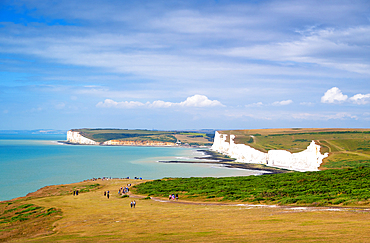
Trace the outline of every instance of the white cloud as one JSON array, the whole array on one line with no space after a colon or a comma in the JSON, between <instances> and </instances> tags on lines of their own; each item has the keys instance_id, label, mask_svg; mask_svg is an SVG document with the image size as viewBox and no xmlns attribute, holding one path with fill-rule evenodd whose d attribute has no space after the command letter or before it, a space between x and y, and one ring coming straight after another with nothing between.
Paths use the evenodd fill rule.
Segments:
<instances>
[{"instance_id":1,"label":"white cloud","mask_svg":"<svg viewBox=\"0 0 370 243\"><path fill-rule=\"evenodd\" d=\"M260 107L264 104L261 102L256 102L258 103L254 103L250 104L244 106L246 107Z\"/></svg>"},{"instance_id":2,"label":"white cloud","mask_svg":"<svg viewBox=\"0 0 370 243\"><path fill-rule=\"evenodd\" d=\"M361 105L370 103L370 94L362 95L364 94L357 94L353 96L354 97L349 98L349 100L356 104Z\"/></svg>"},{"instance_id":3,"label":"white cloud","mask_svg":"<svg viewBox=\"0 0 370 243\"><path fill-rule=\"evenodd\" d=\"M352 97L348 98L348 96L341 93L343 92L338 88L334 87L330 89L321 97L321 102L324 103L342 103L346 101L349 101L353 103L358 105L362 105L370 103L370 94L357 94Z\"/></svg>"},{"instance_id":4,"label":"white cloud","mask_svg":"<svg viewBox=\"0 0 370 243\"><path fill-rule=\"evenodd\" d=\"M343 95L340 89L336 87L334 87L326 91L326 93L321 98L321 102L324 103L341 103L347 100L348 96L347 95Z\"/></svg>"},{"instance_id":5,"label":"white cloud","mask_svg":"<svg viewBox=\"0 0 370 243\"><path fill-rule=\"evenodd\" d=\"M323 29L317 28L302 32L300 37L287 42L272 42L254 45L238 47L234 47L219 51L220 54L236 57L254 58L259 59L273 61L280 61L284 62L288 61L296 63L307 63L316 64L322 67L328 67L339 70L343 70L355 73L370 74L369 56L369 51L367 45L369 39L370 27L366 26L358 26L354 27L339 29L329 28Z\"/></svg>"},{"instance_id":6,"label":"white cloud","mask_svg":"<svg viewBox=\"0 0 370 243\"><path fill-rule=\"evenodd\" d=\"M273 103L272 104L272 105L277 106L281 106L288 105L294 102L291 100L284 100L282 101L277 101Z\"/></svg>"},{"instance_id":7,"label":"white cloud","mask_svg":"<svg viewBox=\"0 0 370 243\"><path fill-rule=\"evenodd\" d=\"M147 103L148 106L152 108L167 108L172 106L176 103L161 101L162 100L158 100L153 102L152 103L148 102Z\"/></svg>"},{"instance_id":8,"label":"white cloud","mask_svg":"<svg viewBox=\"0 0 370 243\"><path fill-rule=\"evenodd\" d=\"M215 100L209 100L206 96L202 95L196 95L189 97L183 102L179 103L180 106L201 107L208 107L219 106L223 106L219 101Z\"/></svg>"},{"instance_id":9,"label":"white cloud","mask_svg":"<svg viewBox=\"0 0 370 243\"><path fill-rule=\"evenodd\" d=\"M189 107L205 107L224 106L222 103L216 100L211 100L207 97L203 95L193 95L195 96L188 97L185 101L178 103L168 102L160 100L155 101L151 103L152 102L146 102L145 104L141 102L133 101L127 101L117 102L111 99L107 99L103 102L99 102L96 106L96 107L101 108L108 108L112 107L117 108L128 108L145 107L143 106L150 108L167 108L176 106Z\"/></svg>"},{"instance_id":10,"label":"white cloud","mask_svg":"<svg viewBox=\"0 0 370 243\"><path fill-rule=\"evenodd\" d=\"M117 108L134 108L142 106L144 106L144 104L140 102L132 101L127 101L117 102L110 99L107 99L103 102L99 102L96 106L96 107L101 108L108 108L112 107Z\"/></svg>"},{"instance_id":11,"label":"white cloud","mask_svg":"<svg viewBox=\"0 0 370 243\"><path fill-rule=\"evenodd\" d=\"M342 120L348 118L357 120L359 118L355 115L353 115L347 112L338 112L340 113L328 114L310 113L303 113L293 114L292 117L296 119L303 120L326 120L324 121L331 120L338 120L336 119Z\"/></svg>"},{"instance_id":12,"label":"white cloud","mask_svg":"<svg viewBox=\"0 0 370 243\"><path fill-rule=\"evenodd\" d=\"M310 102L301 102L300 105L309 106L314 106L314 103Z\"/></svg>"}]
</instances>

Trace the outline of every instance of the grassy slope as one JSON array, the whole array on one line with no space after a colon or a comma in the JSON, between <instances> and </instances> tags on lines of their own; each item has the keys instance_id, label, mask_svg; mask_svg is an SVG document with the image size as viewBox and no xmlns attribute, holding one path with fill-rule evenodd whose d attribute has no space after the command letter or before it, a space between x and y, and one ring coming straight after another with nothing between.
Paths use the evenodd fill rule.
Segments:
<instances>
[{"instance_id":1,"label":"grassy slope","mask_svg":"<svg viewBox=\"0 0 370 243\"><path fill-rule=\"evenodd\" d=\"M110 140L136 141L156 141L171 142L175 143L179 140L183 143L188 143L191 145L212 145L211 140L214 138L208 134L202 133L188 132L166 131L135 130L121 129L74 129L74 131L78 131L84 136L97 142L102 142Z\"/></svg>"},{"instance_id":2,"label":"grassy slope","mask_svg":"<svg viewBox=\"0 0 370 243\"><path fill-rule=\"evenodd\" d=\"M224 134L231 134L236 135L235 142L246 144L259 150L265 152L272 149L283 149L292 152L300 152L307 148L307 147L312 140L321 145L321 153L329 152L329 157L325 159L320 169L357 167L360 166L370 166L370 129L255 129L253 130L243 130L219 131Z\"/></svg>"},{"instance_id":3,"label":"grassy slope","mask_svg":"<svg viewBox=\"0 0 370 243\"><path fill-rule=\"evenodd\" d=\"M36 197L27 198L27 202L46 208L56 208L62 212L62 218L55 222L45 222L44 227L53 229L51 235L19 234L6 240L16 239L20 242L120 242L172 242L176 241L197 242L236 242L240 241L257 242L293 242L300 241L331 242L365 242L370 240L370 223L368 219L370 213L361 213L354 211L302 211L283 208L265 208L238 206L229 206L196 204L190 203L186 204L166 203L150 200L144 200L136 198L121 198L116 194L119 187L128 183L136 184L140 181L128 180L98 181L101 186L94 190L75 196L65 194L66 188L72 189L81 185L95 184L97 182L86 182L69 185L50 187L46 193L41 193ZM110 190L112 195L109 200L103 196L103 191ZM132 210L129 205L131 200L136 200L138 206ZM3 224L0 224L0 231L4 232Z\"/></svg>"},{"instance_id":4,"label":"grassy slope","mask_svg":"<svg viewBox=\"0 0 370 243\"><path fill-rule=\"evenodd\" d=\"M36 202L40 198L55 198L68 195L69 197L71 191L78 189L82 194L101 187L97 184L83 182L81 183L68 185L50 186L44 188L34 193L29 196L10 201L0 202L0 242L12 239L24 238L25 236L30 237L41 237L55 233L54 232L53 223L61 219L62 212L60 208L56 208L56 206L45 205L43 206Z\"/></svg>"},{"instance_id":5,"label":"grassy slope","mask_svg":"<svg viewBox=\"0 0 370 243\"><path fill-rule=\"evenodd\" d=\"M164 197L171 193L179 193L182 198L199 198L203 200L232 201L236 201L254 203L279 204L310 205L316 206L321 205L370 205L370 168L366 167L360 169L328 170L317 172L309 172L303 173L299 172L258 176L238 177L214 178L180 178L164 180L158 180L137 186L137 193Z\"/></svg>"}]
</instances>

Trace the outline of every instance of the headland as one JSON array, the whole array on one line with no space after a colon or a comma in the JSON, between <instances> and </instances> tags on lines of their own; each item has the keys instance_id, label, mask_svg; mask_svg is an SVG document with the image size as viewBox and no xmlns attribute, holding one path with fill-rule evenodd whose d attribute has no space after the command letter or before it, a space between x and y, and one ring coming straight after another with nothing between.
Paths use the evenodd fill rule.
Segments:
<instances>
[{"instance_id":1,"label":"headland","mask_svg":"<svg viewBox=\"0 0 370 243\"><path fill-rule=\"evenodd\" d=\"M22 198L1 202L0 207L1 218L0 229L0 241L33 242L115 242L119 241L134 242L227 242L236 241L281 242L304 241L310 240L326 242L365 242L370 240L370 234L368 230L370 226L368 208L363 206L351 207L347 206L311 207L300 205L282 205L244 202L240 200L224 200L220 202L218 198L190 197L184 198L186 194L174 190L170 193L179 193L179 200L169 200L167 194L161 197L138 193L134 187L148 181L129 179L114 179L104 180L100 178L71 184L59 185L45 187ZM118 193L121 188L129 185L130 191L123 195ZM199 179L205 181L197 184L202 187L207 183L207 178ZM137 202L135 208L130 206L133 201ZM165 188L156 186L158 192ZM171 183L171 179L162 181ZM109 190L110 198L106 197ZM78 195L72 193L78 190ZM232 193L231 187L228 191Z\"/></svg>"}]
</instances>

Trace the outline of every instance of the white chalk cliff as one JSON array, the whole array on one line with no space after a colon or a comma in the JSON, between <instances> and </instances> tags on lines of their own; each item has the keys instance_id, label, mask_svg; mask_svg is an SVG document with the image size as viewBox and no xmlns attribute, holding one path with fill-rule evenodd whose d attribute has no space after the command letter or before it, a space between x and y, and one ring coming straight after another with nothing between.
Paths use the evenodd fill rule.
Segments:
<instances>
[{"instance_id":1,"label":"white chalk cliff","mask_svg":"<svg viewBox=\"0 0 370 243\"><path fill-rule=\"evenodd\" d=\"M100 143L94 141L83 136L78 132L72 131L71 130L67 132L67 142L72 143L78 144L93 145L99 145Z\"/></svg>"},{"instance_id":2,"label":"white chalk cliff","mask_svg":"<svg viewBox=\"0 0 370 243\"><path fill-rule=\"evenodd\" d=\"M216 131L213 145L210 149L227 155L236 159L236 162L264 164L268 166L300 171L317 171L324 158L328 156L328 153L322 154L320 152L320 146L316 145L314 141L312 141L305 151L297 153L291 153L285 150L270 150L266 153L257 150L245 144L235 144L234 141L235 136L230 134L230 143L226 142L227 134L221 134Z\"/></svg>"}]
</instances>

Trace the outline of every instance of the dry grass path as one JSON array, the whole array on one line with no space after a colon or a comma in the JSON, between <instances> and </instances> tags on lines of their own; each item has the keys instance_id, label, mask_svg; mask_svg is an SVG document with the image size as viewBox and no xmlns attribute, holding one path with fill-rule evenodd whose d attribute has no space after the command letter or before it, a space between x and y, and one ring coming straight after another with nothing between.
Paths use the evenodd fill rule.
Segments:
<instances>
[{"instance_id":1,"label":"dry grass path","mask_svg":"<svg viewBox=\"0 0 370 243\"><path fill-rule=\"evenodd\" d=\"M337 145L332 143L327 140L322 140L324 141L329 144L329 145L334 147L338 149L340 151L347 151L345 149ZM331 148L329 147L330 152L331 152Z\"/></svg>"},{"instance_id":2,"label":"dry grass path","mask_svg":"<svg viewBox=\"0 0 370 243\"><path fill-rule=\"evenodd\" d=\"M339 150L337 153L342 153L351 154L364 157L370 158L370 155L369 154L361 153L357 151L356 152L352 151L349 151L335 144L330 142L327 140L322 140L324 141L328 144L330 145L329 147L328 145L329 151L330 153L331 151L331 150L330 146L332 146Z\"/></svg>"},{"instance_id":3,"label":"dry grass path","mask_svg":"<svg viewBox=\"0 0 370 243\"><path fill-rule=\"evenodd\" d=\"M97 190L75 196L70 195L36 198L28 201L40 206L61 208L64 216L55 223L54 234L49 236L29 239L24 237L20 242L176 242L286 242L370 242L370 215L367 209L325 210L309 210L304 207L284 207L240 204L230 203L194 202L180 201L169 201L158 197L147 201L137 194L122 199L118 194L118 189L129 183L136 184L142 181L118 180L97 181L103 186ZM134 199L137 203L136 208L131 208L130 203ZM111 191L110 198L104 197L104 191Z\"/></svg>"}]
</instances>

